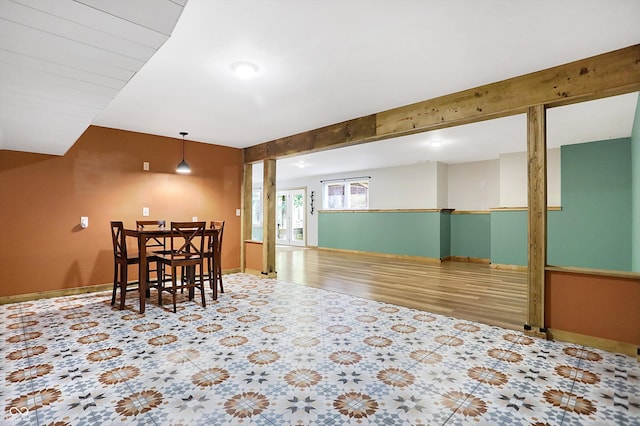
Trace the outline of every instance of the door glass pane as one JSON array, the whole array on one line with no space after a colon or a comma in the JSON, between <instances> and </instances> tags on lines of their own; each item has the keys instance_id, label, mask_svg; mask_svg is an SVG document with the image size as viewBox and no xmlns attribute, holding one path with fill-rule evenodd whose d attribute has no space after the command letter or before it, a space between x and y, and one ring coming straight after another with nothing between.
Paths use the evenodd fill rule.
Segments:
<instances>
[{"instance_id":1,"label":"door glass pane","mask_svg":"<svg viewBox=\"0 0 640 426\"><path fill-rule=\"evenodd\" d=\"M304 193L300 191L292 192L292 241L304 241Z\"/></svg>"},{"instance_id":2,"label":"door glass pane","mask_svg":"<svg viewBox=\"0 0 640 426\"><path fill-rule=\"evenodd\" d=\"M288 241L289 239L287 232L288 232L288 220L289 222L287 207L287 195L284 193L278 193L276 197L276 224L277 240L283 240Z\"/></svg>"}]
</instances>

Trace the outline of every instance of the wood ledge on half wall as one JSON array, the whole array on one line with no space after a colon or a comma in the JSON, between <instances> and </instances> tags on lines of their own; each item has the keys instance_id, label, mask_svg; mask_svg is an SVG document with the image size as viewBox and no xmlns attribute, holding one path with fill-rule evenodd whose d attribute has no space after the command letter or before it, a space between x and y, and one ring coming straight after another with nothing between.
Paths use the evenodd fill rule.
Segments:
<instances>
[{"instance_id":1,"label":"wood ledge on half wall","mask_svg":"<svg viewBox=\"0 0 640 426\"><path fill-rule=\"evenodd\" d=\"M320 213L364 213L387 212L428 212L439 213L462 214L489 214L495 211L527 211L528 207L498 207L487 210L458 210L450 208L438 208L416 209L356 209L334 210L325 210L323 209L317 211ZM546 211L561 211L563 207L557 206L549 206Z\"/></svg>"},{"instance_id":2,"label":"wood ledge on half wall","mask_svg":"<svg viewBox=\"0 0 640 426\"><path fill-rule=\"evenodd\" d=\"M366 213L389 212L447 212L451 212L455 209L347 209L343 210L318 210L319 213Z\"/></svg>"},{"instance_id":3,"label":"wood ledge on half wall","mask_svg":"<svg viewBox=\"0 0 640 426\"><path fill-rule=\"evenodd\" d=\"M598 269L564 266L555 266L549 265L545 267L545 271L565 273L590 275L614 277L638 281L640 281L640 272L621 271L615 270Z\"/></svg>"}]
</instances>

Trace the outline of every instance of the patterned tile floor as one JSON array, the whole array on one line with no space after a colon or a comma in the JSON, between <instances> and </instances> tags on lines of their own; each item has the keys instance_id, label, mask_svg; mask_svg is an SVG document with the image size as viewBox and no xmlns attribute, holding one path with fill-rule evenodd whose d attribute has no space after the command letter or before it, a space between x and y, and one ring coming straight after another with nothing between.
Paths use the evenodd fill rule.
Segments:
<instances>
[{"instance_id":1,"label":"patterned tile floor","mask_svg":"<svg viewBox=\"0 0 640 426\"><path fill-rule=\"evenodd\" d=\"M0 424L25 425L141 424L146 425L276 425L299 424L336 425L373 425L542 424L561 425L604 424L609 425L640 424L640 364L633 358L563 343L534 340L518 332L269 279L239 274L225 276L225 294L205 308L186 299L179 302L177 314L149 302L145 315L136 313L137 298L130 294L126 311L111 308L109 293L98 293L0 306L2 376L4 380L0 393L3 415Z\"/></svg>"}]
</instances>

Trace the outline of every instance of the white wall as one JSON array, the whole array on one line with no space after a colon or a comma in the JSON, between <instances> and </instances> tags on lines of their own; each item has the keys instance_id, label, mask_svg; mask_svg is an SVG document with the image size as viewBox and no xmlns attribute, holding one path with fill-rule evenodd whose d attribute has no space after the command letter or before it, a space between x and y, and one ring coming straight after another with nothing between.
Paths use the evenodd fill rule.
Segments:
<instances>
[{"instance_id":1,"label":"white wall","mask_svg":"<svg viewBox=\"0 0 640 426\"><path fill-rule=\"evenodd\" d=\"M482 161L456 164L448 164L448 207L458 210L486 210L499 206L500 171L499 160Z\"/></svg>"},{"instance_id":2,"label":"white wall","mask_svg":"<svg viewBox=\"0 0 640 426\"><path fill-rule=\"evenodd\" d=\"M438 195L436 208L448 208L448 165L444 163L437 163L437 181L438 187L437 194Z\"/></svg>"},{"instance_id":3,"label":"white wall","mask_svg":"<svg viewBox=\"0 0 640 426\"><path fill-rule=\"evenodd\" d=\"M528 204L527 187L528 174L527 169L527 152L500 154L500 194L499 207L526 207ZM561 206L560 169L560 149L556 148L547 150L547 204L550 206Z\"/></svg>"},{"instance_id":4,"label":"white wall","mask_svg":"<svg viewBox=\"0 0 640 426\"><path fill-rule=\"evenodd\" d=\"M371 176L370 183L370 209L415 209L436 208L438 204L438 167L436 162L423 162L413 165L393 167L366 171L365 175Z\"/></svg>"},{"instance_id":5,"label":"white wall","mask_svg":"<svg viewBox=\"0 0 640 426\"><path fill-rule=\"evenodd\" d=\"M449 165L435 162L423 162L411 165L349 172L338 174L311 177L292 181L277 181L277 190L307 188L306 243L309 246L318 246L318 210L322 209L322 180L337 179L370 176L370 209L415 209L452 208L458 210L486 210L497 207L525 207L527 203L527 184L526 153L502 154L500 159ZM548 205L560 207L560 149L553 149L548 151ZM309 200L311 191L315 191L315 213L310 215Z\"/></svg>"}]
</instances>

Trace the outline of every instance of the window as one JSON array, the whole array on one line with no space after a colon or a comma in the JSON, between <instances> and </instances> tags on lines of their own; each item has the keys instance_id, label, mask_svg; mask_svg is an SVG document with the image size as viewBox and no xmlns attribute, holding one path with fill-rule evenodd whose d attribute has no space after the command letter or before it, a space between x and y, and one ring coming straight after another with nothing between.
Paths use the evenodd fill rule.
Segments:
<instances>
[{"instance_id":1,"label":"window","mask_svg":"<svg viewBox=\"0 0 640 426\"><path fill-rule=\"evenodd\" d=\"M334 181L329 181L323 182L323 209L332 210L368 209L369 204L369 182L367 178L354 180Z\"/></svg>"},{"instance_id":2,"label":"window","mask_svg":"<svg viewBox=\"0 0 640 426\"><path fill-rule=\"evenodd\" d=\"M262 205L262 188L253 188L252 193L252 240L258 241L262 241L263 236Z\"/></svg>"}]
</instances>

